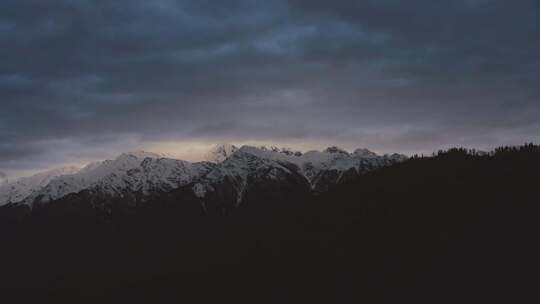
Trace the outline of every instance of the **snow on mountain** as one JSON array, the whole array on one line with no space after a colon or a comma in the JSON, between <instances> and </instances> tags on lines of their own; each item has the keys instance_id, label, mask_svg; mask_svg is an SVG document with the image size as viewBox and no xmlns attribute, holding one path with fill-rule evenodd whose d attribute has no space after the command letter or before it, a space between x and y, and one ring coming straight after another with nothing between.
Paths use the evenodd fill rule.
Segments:
<instances>
[{"instance_id":1,"label":"snow on mountain","mask_svg":"<svg viewBox=\"0 0 540 304\"><path fill-rule=\"evenodd\" d=\"M205 154L204 159L207 161L216 163L220 163L222 162L229 157L235 152L239 149L235 146L230 144L219 144L214 147L208 152Z\"/></svg>"},{"instance_id":2,"label":"snow on mountain","mask_svg":"<svg viewBox=\"0 0 540 304\"><path fill-rule=\"evenodd\" d=\"M338 147L330 147L322 151L309 151L305 153L297 152L286 149L247 146L243 146L222 162L213 170L208 173L193 189L197 197L204 198L210 192L214 191L214 185L223 183L226 179L235 189L239 202L248 185L250 180L265 179L285 179L286 175L298 174L304 177L315 191L325 191L332 185L338 183L350 174L361 174L388 165L405 160L405 156L396 154L380 156L366 149L358 149L352 154Z\"/></svg>"},{"instance_id":3,"label":"snow on mountain","mask_svg":"<svg viewBox=\"0 0 540 304\"><path fill-rule=\"evenodd\" d=\"M375 153L367 149L359 148L360 149L356 149L353 153L354 156L362 158L375 158L379 156Z\"/></svg>"},{"instance_id":4,"label":"snow on mountain","mask_svg":"<svg viewBox=\"0 0 540 304\"><path fill-rule=\"evenodd\" d=\"M392 162L402 160L406 157L400 155L392 156L386 155L380 156L366 149L357 149L352 155L343 149L336 147L330 147L322 151L309 151L305 153L296 152L292 152L288 149L284 149L260 147L244 146L238 152L234 153L235 156L242 155L250 155L263 160L277 162L277 166L282 166L283 162L295 165L300 169L300 171L309 181L313 183L315 177L322 171L334 170L341 171L346 171L353 168L360 172L363 172L378 167L389 164ZM249 156L244 156L245 160L234 161L243 165L251 159ZM229 166L231 162L227 162L224 166Z\"/></svg>"},{"instance_id":5,"label":"snow on mountain","mask_svg":"<svg viewBox=\"0 0 540 304\"><path fill-rule=\"evenodd\" d=\"M48 185L25 201L30 204L34 202L46 202L60 198L71 193L76 193L88 189L111 196L122 196L129 192L139 192L143 194L148 194L153 191L169 191L191 182L196 178L209 171L213 167L208 163L192 163L180 160L165 158L158 154L145 152L132 152L123 154L113 160L93 163L82 169L78 173L53 179Z\"/></svg>"},{"instance_id":6,"label":"snow on mountain","mask_svg":"<svg viewBox=\"0 0 540 304\"><path fill-rule=\"evenodd\" d=\"M61 176L73 174L79 171L80 169L76 167L64 167L39 173L32 176L20 178L12 182L8 182L0 185L0 206L10 203L17 203L23 200L32 194L39 191L50 183L51 180Z\"/></svg>"},{"instance_id":7,"label":"snow on mountain","mask_svg":"<svg viewBox=\"0 0 540 304\"><path fill-rule=\"evenodd\" d=\"M303 153L284 148L244 146L238 149L235 145L223 144L215 147L206 155L209 162L194 163L165 157L159 154L141 151L122 154L115 159L92 163L81 169L71 168L46 172L11 183L0 187L0 205L17 202L32 205L37 202L43 203L58 199L70 194L86 190L113 197L121 197L136 193L143 195L149 195L155 192L166 192L189 184L194 195L203 201L209 193L216 193L217 189L227 188L226 193L233 193L239 205L249 185L267 181L298 181L302 184L311 186L312 190L318 192L323 191L347 178L404 160L405 156L397 154L380 156L366 149L358 149L351 153L337 147L330 147L322 151L310 151Z\"/></svg>"},{"instance_id":8,"label":"snow on mountain","mask_svg":"<svg viewBox=\"0 0 540 304\"><path fill-rule=\"evenodd\" d=\"M204 198L207 193L215 190L214 186L222 184L226 181L229 182L237 193L237 204L239 204L248 184L249 179L258 179L271 178L275 179L286 174L291 174L291 169L286 165L294 155L275 149L270 150L265 147L258 148L249 146L243 146L227 158L202 178L200 182L194 186L193 190L199 198Z\"/></svg>"}]
</instances>

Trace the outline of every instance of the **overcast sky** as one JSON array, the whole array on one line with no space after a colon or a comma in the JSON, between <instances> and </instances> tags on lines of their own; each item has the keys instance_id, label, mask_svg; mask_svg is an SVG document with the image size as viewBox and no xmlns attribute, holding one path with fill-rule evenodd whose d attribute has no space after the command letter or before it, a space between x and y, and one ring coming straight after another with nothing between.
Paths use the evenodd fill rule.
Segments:
<instances>
[{"instance_id":1,"label":"overcast sky","mask_svg":"<svg viewBox=\"0 0 540 304\"><path fill-rule=\"evenodd\" d=\"M485 149L502 144L517 144L540 140L540 0L271 0L113 0L1 0L0 8L0 171L12 176L65 164L76 164L111 156L122 151L145 148L191 158L214 142L252 143L272 143L305 149L333 145L346 148L365 147L380 152L426 152L451 146L465 146Z\"/></svg>"}]
</instances>

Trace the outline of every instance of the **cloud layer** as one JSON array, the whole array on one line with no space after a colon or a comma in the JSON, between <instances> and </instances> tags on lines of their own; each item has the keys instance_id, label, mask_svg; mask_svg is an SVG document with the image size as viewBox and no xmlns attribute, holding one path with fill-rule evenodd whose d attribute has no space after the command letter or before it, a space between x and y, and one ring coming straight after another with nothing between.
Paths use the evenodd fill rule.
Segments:
<instances>
[{"instance_id":1,"label":"cloud layer","mask_svg":"<svg viewBox=\"0 0 540 304\"><path fill-rule=\"evenodd\" d=\"M237 0L226 1L120 0L3 0L0 7L0 170L11 173L100 157L108 153L137 148L150 142L231 141L263 141L363 146L382 151L416 152L454 145L485 147L539 140L540 133L540 3L535 0L415 0L407 1Z\"/></svg>"}]
</instances>

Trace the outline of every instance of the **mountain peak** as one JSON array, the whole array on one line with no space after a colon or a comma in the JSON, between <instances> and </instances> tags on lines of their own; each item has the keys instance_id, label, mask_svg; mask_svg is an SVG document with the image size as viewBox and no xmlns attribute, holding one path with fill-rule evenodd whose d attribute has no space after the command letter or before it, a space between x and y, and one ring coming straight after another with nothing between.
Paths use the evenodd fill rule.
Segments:
<instances>
[{"instance_id":1,"label":"mountain peak","mask_svg":"<svg viewBox=\"0 0 540 304\"><path fill-rule=\"evenodd\" d=\"M134 151L123 153L116 159L124 158L128 158L131 157L140 159L151 158L162 158L166 157L162 154L155 153L153 152L149 152L141 150L137 151Z\"/></svg>"},{"instance_id":2,"label":"mountain peak","mask_svg":"<svg viewBox=\"0 0 540 304\"><path fill-rule=\"evenodd\" d=\"M349 153L345 150L339 147L335 146L332 146L325 149L324 152L329 153L334 153L345 154L349 155Z\"/></svg>"},{"instance_id":3,"label":"mountain peak","mask_svg":"<svg viewBox=\"0 0 540 304\"><path fill-rule=\"evenodd\" d=\"M229 157L235 152L239 150L237 146L230 144L226 143L222 143L214 146L210 151L205 154L204 159L207 161L216 163L220 163L222 162Z\"/></svg>"},{"instance_id":4,"label":"mountain peak","mask_svg":"<svg viewBox=\"0 0 540 304\"><path fill-rule=\"evenodd\" d=\"M394 153L390 155L389 154L389 158L397 162L399 162L404 161L408 159L408 156L402 154Z\"/></svg>"},{"instance_id":5,"label":"mountain peak","mask_svg":"<svg viewBox=\"0 0 540 304\"><path fill-rule=\"evenodd\" d=\"M353 153L353 155L360 157L367 158L371 158L379 156L376 153L364 148L357 148Z\"/></svg>"}]
</instances>

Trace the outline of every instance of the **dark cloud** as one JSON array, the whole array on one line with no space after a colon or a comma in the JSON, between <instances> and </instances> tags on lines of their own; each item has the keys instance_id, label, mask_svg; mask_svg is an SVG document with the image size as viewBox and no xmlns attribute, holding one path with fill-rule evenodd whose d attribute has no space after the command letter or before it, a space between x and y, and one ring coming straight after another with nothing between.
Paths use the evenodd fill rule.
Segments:
<instances>
[{"instance_id":1,"label":"dark cloud","mask_svg":"<svg viewBox=\"0 0 540 304\"><path fill-rule=\"evenodd\" d=\"M409 1L295 0L285 1L239 0L229 1L119 0L115 1L49 0L3 0L0 5L0 170L11 172L41 167L100 156L108 149L132 149L144 141L187 140L306 140L408 152L427 151L450 145L470 145L482 148L539 139L540 84L540 3L535 0L413 0Z\"/></svg>"}]
</instances>

